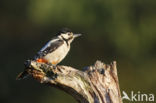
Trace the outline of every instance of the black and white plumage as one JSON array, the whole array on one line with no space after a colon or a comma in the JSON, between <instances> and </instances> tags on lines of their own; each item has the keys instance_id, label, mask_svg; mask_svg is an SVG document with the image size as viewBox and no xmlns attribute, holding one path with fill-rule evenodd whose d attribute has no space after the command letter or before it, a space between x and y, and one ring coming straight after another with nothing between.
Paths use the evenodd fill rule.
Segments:
<instances>
[{"instance_id":1,"label":"black and white plumage","mask_svg":"<svg viewBox=\"0 0 156 103\"><path fill-rule=\"evenodd\" d=\"M59 35L53 38L39 51L35 57L35 60L39 62L50 63L54 65L55 65L61 62L65 57L68 53L70 49L70 45L75 38L81 35L82 34L74 34L68 29L64 29L62 30L57 34Z\"/></svg>"},{"instance_id":2,"label":"black and white plumage","mask_svg":"<svg viewBox=\"0 0 156 103\"><path fill-rule=\"evenodd\" d=\"M82 34L74 34L68 29L64 29L62 30L58 33L56 37L53 38L42 48L41 49L34 58L33 60L38 61L36 62L48 63L54 65L56 65L62 61L68 53L70 49L70 45L73 40L77 37L81 35ZM30 75L26 72L28 71L25 71L21 73L17 76L17 80L23 79L27 77L28 76ZM26 64L26 66L29 66L29 61L27 61Z\"/></svg>"}]
</instances>

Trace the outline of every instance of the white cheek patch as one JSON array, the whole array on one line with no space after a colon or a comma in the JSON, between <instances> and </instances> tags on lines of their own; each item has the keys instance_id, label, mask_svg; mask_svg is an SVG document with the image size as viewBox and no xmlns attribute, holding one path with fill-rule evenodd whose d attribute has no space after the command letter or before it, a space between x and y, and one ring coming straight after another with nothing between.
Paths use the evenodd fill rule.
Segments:
<instances>
[{"instance_id":1,"label":"white cheek patch","mask_svg":"<svg viewBox=\"0 0 156 103\"><path fill-rule=\"evenodd\" d=\"M69 35L67 34L61 34L61 35L64 39L68 39L69 37Z\"/></svg>"}]
</instances>

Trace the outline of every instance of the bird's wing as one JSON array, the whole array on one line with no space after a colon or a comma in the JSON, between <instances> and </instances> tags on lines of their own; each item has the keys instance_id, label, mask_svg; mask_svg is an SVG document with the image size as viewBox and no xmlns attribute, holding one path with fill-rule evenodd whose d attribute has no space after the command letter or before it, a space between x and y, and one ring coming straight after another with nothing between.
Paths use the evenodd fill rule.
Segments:
<instances>
[{"instance_id":1,"label":"bird's wing","mask_svg":"<svg viewBox=\"0 0 156 103\"><path fill-rule=\"evenodd\" d=\"M59 39L55 39L50 41L36 54L38 55L34 58L40 58L48 54L49 53L53 52L54 51L59 47L62 45L63 45L64 41Z\"/></svg>"}]
</instances>

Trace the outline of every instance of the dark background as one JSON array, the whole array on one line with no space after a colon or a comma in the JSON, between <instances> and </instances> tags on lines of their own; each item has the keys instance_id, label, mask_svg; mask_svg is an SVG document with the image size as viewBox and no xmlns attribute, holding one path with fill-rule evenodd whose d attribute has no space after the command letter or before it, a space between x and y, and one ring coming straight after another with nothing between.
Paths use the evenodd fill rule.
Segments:
<instances>
[{"instance_id":1,"label":"dark background","mask_svg":"<svg viewBox=\"0 0 156 103\"><path fill-rule=\"evenodd\" d=\"M106 63L110 63L111 61L116 60L118 65L118 72L121 90L123 90L130 94L131 91L150 94L151 93L156 94L156 29L156 0L0 0L0 64L0 103L77 103L72 97L61 91L41 84L31 79L19 81L14 80L19 72L23 71L24 67L23 63L27 59L33 57L38 50L49 40L63 27L67 27L76 33L81 33L84 35L77 39L72 43L72 47L70 52L68 55L60 64L73 66L73 67L81 69L86 66L92 65L96 60L100 60ZM125 103L130 102L125 100Z\"/></svg>"}]
</instances>

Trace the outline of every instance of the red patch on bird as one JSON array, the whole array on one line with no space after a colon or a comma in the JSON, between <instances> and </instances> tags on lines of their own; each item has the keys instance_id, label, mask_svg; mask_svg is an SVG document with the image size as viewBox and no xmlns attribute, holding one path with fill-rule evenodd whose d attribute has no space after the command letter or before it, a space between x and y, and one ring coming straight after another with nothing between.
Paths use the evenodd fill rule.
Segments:
<instances>
[{"instance_id":1,"label":"red patch on bird","mask_svg":"<svg viewBox=\"0 0 156 103\"><path fill-rule=\"evenodd\" d=\"M54 61L51 63L54 64L54 65L58 63Z\"/></svg>"},{"instance_id":2,"label":"red patch on bird","mask_svg":"<svg viewBox=\"0 0 156 103\"><path fill-rule=\"evenodd\" d=\"M42 63L47 63L47 60L43 59L44 58L40 58L36 60L37 62Z\"/></svg>"},{"instance_id":3,"label":"red patch on bird","mask_svg":"<svg viewBox=\"0 0 156 103\"><path fill-rule=\"evenodd\" d=\"M51 61L53 62L51 63L55 65L59 63L59 60L55 61Z\"/></svg>"}]
</instances>

